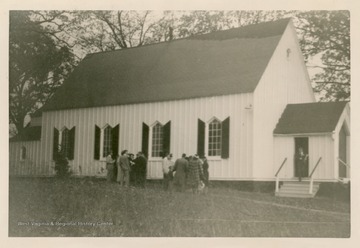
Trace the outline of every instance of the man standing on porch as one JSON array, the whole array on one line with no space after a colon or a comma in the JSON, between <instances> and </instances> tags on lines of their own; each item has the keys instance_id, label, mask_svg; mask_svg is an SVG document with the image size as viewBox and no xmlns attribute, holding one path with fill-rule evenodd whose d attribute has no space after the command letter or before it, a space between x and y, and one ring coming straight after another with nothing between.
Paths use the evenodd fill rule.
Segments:
<instances>
[{"instance_id":1,"label":"man standing on porch","mask_svg":"<svg viewBox=\"0 0 360 248\"><path fill-rule=\"evenodd\" d=\"M297 173L300 182L302 181L302 177L304 173L304 170L308 156L309 155L305 154L302 147L299 147L297 152L295 156L295 161Z\"/></svg>"}]
</instances>

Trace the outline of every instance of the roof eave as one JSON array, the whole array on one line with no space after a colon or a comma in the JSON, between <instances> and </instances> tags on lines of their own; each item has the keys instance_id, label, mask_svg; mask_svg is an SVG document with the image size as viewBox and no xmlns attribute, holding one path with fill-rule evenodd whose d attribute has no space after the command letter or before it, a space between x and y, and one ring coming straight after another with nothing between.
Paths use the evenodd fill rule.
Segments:
<instances>
[{"instance_id":1,"label":"roof eave","mask_svg":"<svg viewBox=\"0 0 360 248\"><path fill-rule=\"evenodd\" d=\"M277 133L273 133L273 136L278 137L287 137L291 136L292 137L309 136L320 136L329 135L333 135L334 131L330 131L332 132L321 132L305 133L289 133L283 134Z\"/></svg>"}]
</instances>

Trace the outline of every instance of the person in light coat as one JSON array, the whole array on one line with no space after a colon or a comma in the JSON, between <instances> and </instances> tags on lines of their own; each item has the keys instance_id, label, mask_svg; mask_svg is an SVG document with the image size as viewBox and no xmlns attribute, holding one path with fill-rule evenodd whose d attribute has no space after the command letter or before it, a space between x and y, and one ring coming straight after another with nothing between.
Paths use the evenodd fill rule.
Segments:
<instances>
[{"instance_id":1,"label":"person in light coat","mask_svg":"<svg viewBox=\"0 0 360 248\"><path fill-rule=\"evenodd\" d=\"M173 154L169 153L163 159L162 167L163 173L163 187L165 191L169 190L169 186L170 188L172 185L172 176L174 163L172 160L172 155Z\"/></svg>"},{"instance_id":2,"label":"person in light coat","mask_svg":"<svg viewBox=\"0 0 360 248\"><path fill-rule=\"evenodd\" d=\"M106 161L107 177L107 181L110 182L113 180L114 170L114 164L115 160L113 158L113 154L110 150L110 152L108 152L108 156L106 157Z\"/></svg>"},{"instance_id":3,"label":"person in light coat","mask_svg":"<svg viewBox=\"0 0 360 248\"><path fill-rule=\"evenodd\" d=\"M130 166L128 155L128 151L127 150L123 150L121 153L121 155L118 160L117 163L118 169L118 173L117 182L122 186L128 187L129 186L129 182Z\"/></svg>"}]
</instances>

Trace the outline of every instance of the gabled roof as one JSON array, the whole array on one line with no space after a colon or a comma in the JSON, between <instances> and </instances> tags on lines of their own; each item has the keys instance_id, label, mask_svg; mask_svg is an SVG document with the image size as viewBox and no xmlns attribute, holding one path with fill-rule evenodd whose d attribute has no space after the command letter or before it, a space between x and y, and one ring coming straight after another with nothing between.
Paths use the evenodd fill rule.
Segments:
<instances>
[{"instance_id":1,"label":"gabled roof","mask_svg":"<svg viewBox=\"0 0 360 248\"><path fill-rule=\"evenodd\" d=\"M87 55L64 84L56 93L49 103L44 106L44 111L74 108L78 108L139 103L182 99L252 92L254 91L290 19L281 20L253 25L176 40L134 48L91 54Z\"/></svg>"},{"instance_id":2,"label":"gabled roof","mask_svg":"<svg viewBox=\"0 0 360 248\"><path fill-rule=\"evenodd\" d=\"M11 138L10 137L10 142L19 141L35 141L40 140L41 136L41 126L35 126L33 127L30 126L26 127L19 133L15 136Z\"/></svg>"},{"instance_id":3,"label":"gabled roof","mask_svg":"<svg viewBox=\"0 0 360 248\"><path fill-rule=\"evenodd\" d=\"M33 113L29 115L32 117L41 117L42 115L43 110L42 107L38 109Z\"/></svg>"},{"instance_id":4,"label":"gabled roof","mask_svg":"<svg viewBox=\"0 0 360 248\"><path fill-rule=\"evenodd\" d=\"M288 104L285 109L274 130L274 134L300 134L323 133L329 133L335 130L337 124L341 115L343 112L345 107L348 102L322 102L314 103L292 104Z\"/></svg>"}]
</instances>

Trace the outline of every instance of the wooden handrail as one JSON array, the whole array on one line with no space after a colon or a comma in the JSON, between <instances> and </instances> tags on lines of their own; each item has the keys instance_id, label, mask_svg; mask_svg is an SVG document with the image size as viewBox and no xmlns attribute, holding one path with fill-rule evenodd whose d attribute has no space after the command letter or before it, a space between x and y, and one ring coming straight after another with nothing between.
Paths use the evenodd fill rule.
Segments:
<instances>
[{"instance_id":1,"label":"wooden handrail","mask_svg":"<svg viewBox=\"0 0 360 248\"><path fill-rule=\"evenodd\" d=\"M350 165L349 165L343 161L339 158L337 158L339 162L346 166L346 167L350 168Z\"/></svg>"},{"instance_id":2,"label":"wooden handrail","mask_svg":"<svg viewBox=\"0 0 360 248\"><path fill-rule=\"evenodd\" d=\"M286 157L279 168L275 175L276 178L278 175L278 174L287 160L287 157Z\"/></svg>"},{"instance_id":3,"label":"wooden handrail","mask_svg":"<svg viewBox=\"0 0 360 248\"><path fill-rule=\"evenodd\" d=\"M323 157L320 157L317 162L315 166L310 175L310 180L309 193L312 194L313 194L313 178L312 176L320 162L322 158Z\"/></svg>"},{"instance_id":4,"label":"wooden handrail","mask_svg":"<svg viewBox=\"0 0 360 248\"><path fill-rule=\"evenodd\" d=\"M275 175L276 179L275 187L275 191L276 193L279 192L279 179L278 175L280 171L284 165L287 160L287 157L285 157L285 158L278 170Z\"/></svg>"},{"instance_id":5,"label":"wooden handrail","mask_svg":"<svg viewBox=\"0 0 360 248\"><path fill-rule=\"evenodd\" d=\"M320 162L322 158L323 157L320 157L317 162L309 177L311 178L316 169Z\"/></svg>"}]
</instances>

